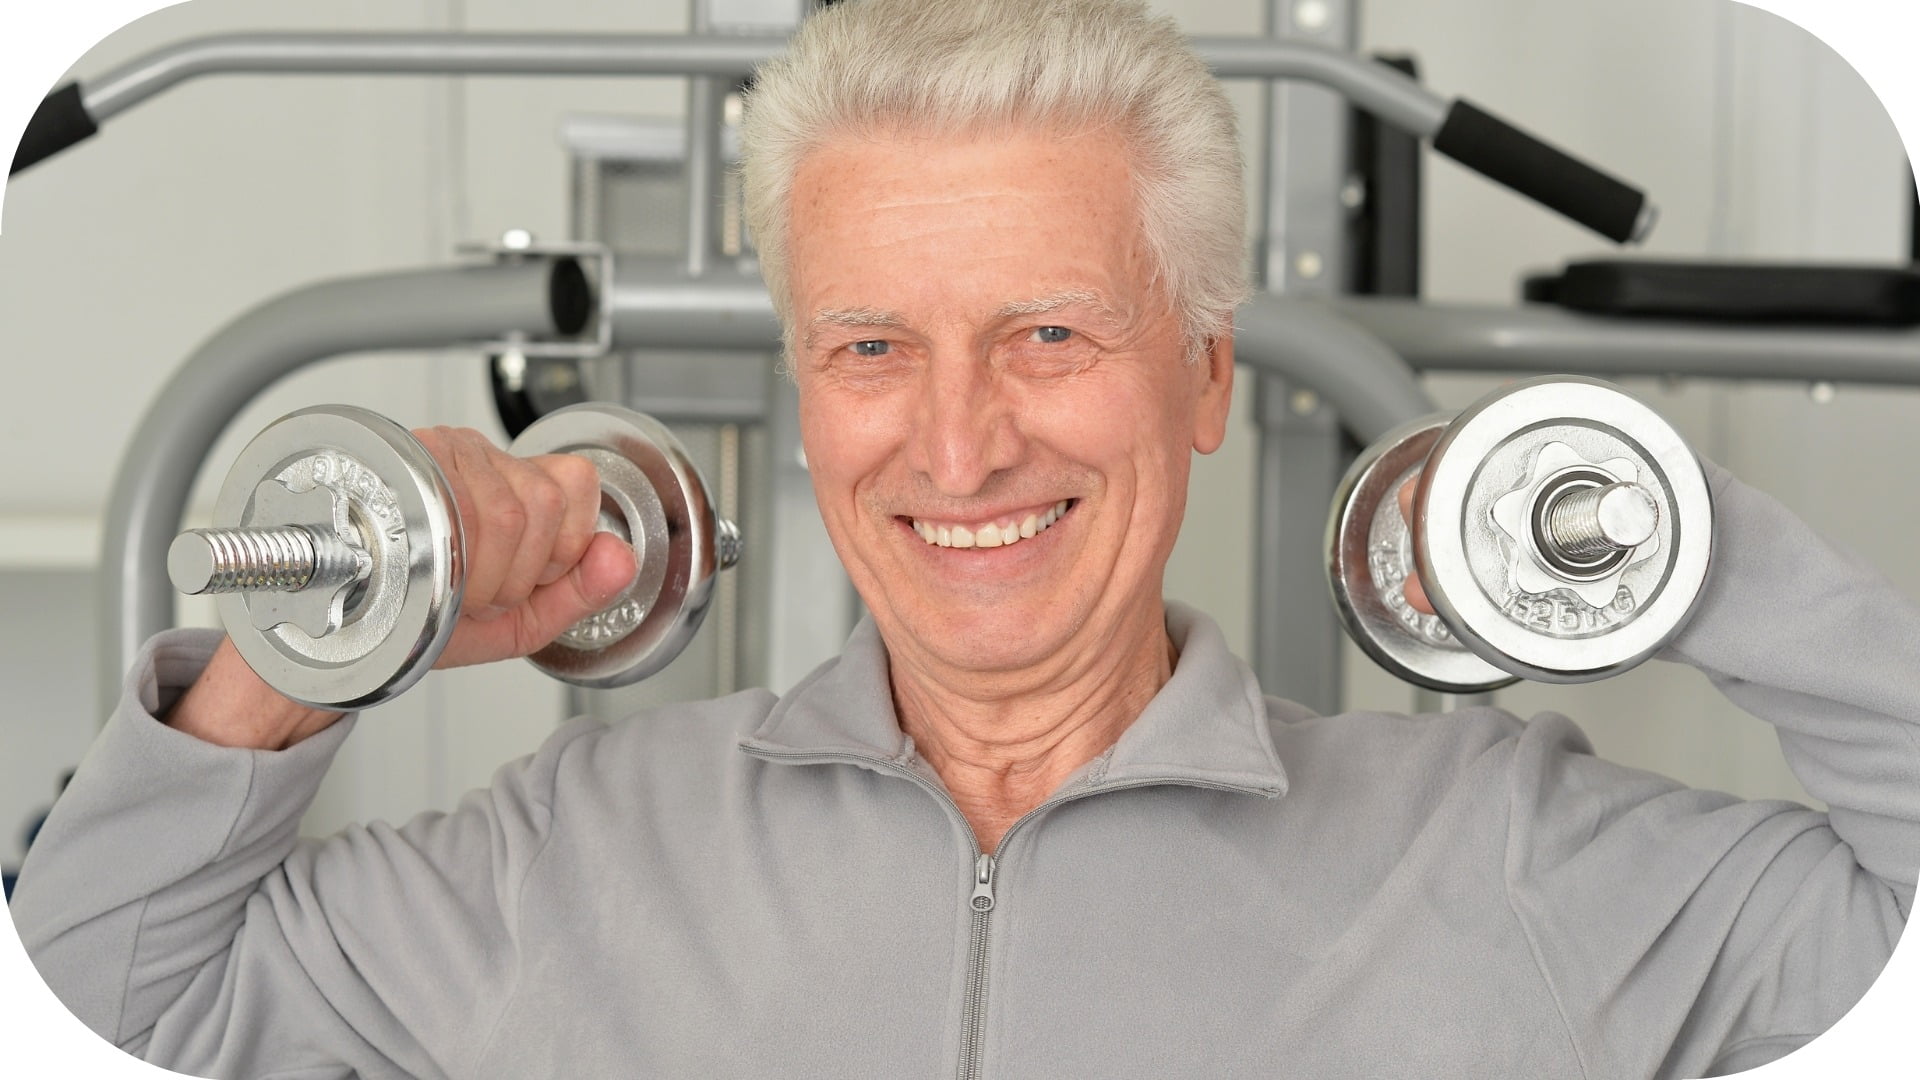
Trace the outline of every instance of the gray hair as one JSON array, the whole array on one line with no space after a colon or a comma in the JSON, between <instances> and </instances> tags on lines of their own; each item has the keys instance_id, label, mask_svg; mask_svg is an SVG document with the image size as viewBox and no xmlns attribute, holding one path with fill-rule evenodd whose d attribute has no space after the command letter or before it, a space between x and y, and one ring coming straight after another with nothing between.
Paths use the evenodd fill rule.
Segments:
<instances>
[{"instance_id":1,"label":"gray hair","mask_svg":"<svg viewBox=\"0 0 1920 1080\"><path fill-rule=\"evenodd\" d=\"M1242 165L1231 103L1170 18L1149 14L1142 0L848 0L808 18L785 53L758 70L741 131L745 216L782 326L792 327L786 263L788 204L795 170L809 152L834 137L896 130L957 135L1013 125L1078 131L1110 126L1121 133L1132 153L1136 206L1145 247L1195 353L1204 341L1228 331L1234 309L1247 296Z\"/></svg>"}]
</instances>

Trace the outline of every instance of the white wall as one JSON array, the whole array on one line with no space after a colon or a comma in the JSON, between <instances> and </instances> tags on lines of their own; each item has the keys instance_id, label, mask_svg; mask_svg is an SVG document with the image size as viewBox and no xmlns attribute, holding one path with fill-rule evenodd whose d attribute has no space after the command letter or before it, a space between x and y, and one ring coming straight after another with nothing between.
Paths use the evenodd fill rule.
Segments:
<instances>
[{"instance_id":1,"label":"white wall","mask_svg":"<svg viewBox=\"0 0 1920 1080\"><path fill-rule=\"evenodd\" d=\"M0 715L0 862L17 859L12 834L93 731L90 599L67 608L38 598L57 574L79 593L98 541L97 520L123 440L169 370L226 320L271 295L324 277L445 262L453 244L521 225L551 237L563 234L566 177L553 132L563 111L675 114L682 106L677 80L234 77L194 81L110 122L99 137L11 182L0 249L0 348L11 406L0 419L0 453L21 464L0 474L0 605L10 629L0 669L21 707ZM1904 178L1890 122L1844 63L1790 26L1727 0L1371 0L1361 29L1367 47L1416 51L1435 90L1469 97L1650 188L1666 212L1653 252L1892 260L1904 256ZM1813 406L1799 388L1639 385L1712 456L1777 494L1920 594L1920 569L1899 556L1914 508L1898 493L1895 463L1915 456L1912 395L1844 389L1833 405ZM517 665L436 677L361 723L308 826L445 805L503 760L532 748L562 709L558 687ZM1554 707L1583 720L1605 752L1701 783L1756 795L1795 791L1764 726L1733 713L1693 674L1652 666L1599 687L1512 690L1501 701L1521 711ZM677 31L686 25L682 0L334 0L193 0L126 27L72 66L84 78L163 42L236 29L329 28ZM1427 289L1436 299L1505 301L1522 271L1603 250L1588 234L1430 155ZM237 421L204 470L200 506L242 441L283 411L322 400L365 404L412 424L460 423L497 432L477 356L455 353L345 358L289 379ZM1214 612L1238 644L1247 641L1253 430L1245 423L1221 453L1199 465L1190 524L1169 575L1169 590ZM1261 0L1162 1L1192 33L1255 33L1264 22ZM1354 701L1404 709L1410 695L1352 658ZM1454 377L1435 384L1443 400L1464 404L1489 381ZM1244 84L1231 92L1250 111L1259 96Z\"/></svg>"}]
</instances>

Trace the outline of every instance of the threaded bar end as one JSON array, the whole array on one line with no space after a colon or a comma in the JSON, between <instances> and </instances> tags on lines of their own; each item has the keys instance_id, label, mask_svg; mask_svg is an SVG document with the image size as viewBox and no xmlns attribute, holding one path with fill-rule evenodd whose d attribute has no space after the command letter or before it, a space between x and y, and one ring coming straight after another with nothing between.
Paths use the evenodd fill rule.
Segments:
<instances>
[{"instance_id":1,"label":"threaded bar end","mask_svg":"<svg viewBox=\"0 0 1920 1080\"><path fill-rule=\"evenodd\" d=\"M738 526L732 521L723 518L716 521L716 557L719 570L731 569L738 562L743 550L743 540Z\"/></svg>"},{"instance_id":2,"label":"threaded bar end","mask_svg":"<svg viewBox=\"0 0 1920 1080\"><path fill-rule=\"evenodd\" d=\"M314 538L308 530L297 526L279 527L190 530L177 537L169 550L169 573L178 591L193 595L253 591L291 591L306 587L313 579L318 560Z\"/></svg>"},{"instance_id":3,"label":"threaded bar end","mask_svg":"<svg viewBox=\"0 0 1920 1080\"><path fill-rule=\"evenodd\" d=\"M1548 533L1554 545L1563 556L1576 561L1587 561L1637 546L1653 536L1658 522L1657 505L1651 495L1638 485L1630 483L1616 483L1598 487L1586 488L1566 495L1553 505L1548 517Z\"/></svg>"}]
</instances>

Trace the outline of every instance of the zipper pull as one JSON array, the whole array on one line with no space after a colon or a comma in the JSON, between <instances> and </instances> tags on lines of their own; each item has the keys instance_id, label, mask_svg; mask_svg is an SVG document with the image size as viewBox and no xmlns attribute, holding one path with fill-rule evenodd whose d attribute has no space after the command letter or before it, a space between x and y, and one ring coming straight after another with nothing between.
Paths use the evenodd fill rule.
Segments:
<instances>
[{"instance_id":1,"label":"zipper pull","mask_svg":"<svg viewBox=\"0 0 1920 1080\"><path fill-rule=\"evenodd\" d=\"M995 864L994 857L989 854L981 854L976 861L975 886L970 899L970 906L975 913L984 914L993 910L995 902L992 881Z\"/></svg>"}]
</instances>

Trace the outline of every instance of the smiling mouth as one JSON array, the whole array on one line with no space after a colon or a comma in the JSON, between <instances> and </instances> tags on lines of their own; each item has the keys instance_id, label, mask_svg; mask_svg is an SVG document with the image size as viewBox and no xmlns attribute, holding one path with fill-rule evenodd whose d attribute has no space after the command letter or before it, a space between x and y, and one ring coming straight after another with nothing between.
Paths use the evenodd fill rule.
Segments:
<instances>
[{"instance_id":1,"label":"smiling mouth","mask_svg":"<svg viewBox=\"0 0 1920 1080\"><path fill-rule=\"evenodd\" d=\"M1042 512L1030 513L1021 519L990 522L976 525L928 522L915 518L909 520L914 531L927 543L934 546L957 549L1007 547L1033 537L1049 528L1075 504L1075 499L1064 499Z\"/></svg>"}]
</instances>

